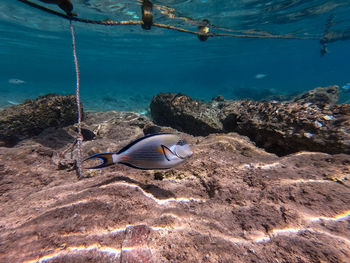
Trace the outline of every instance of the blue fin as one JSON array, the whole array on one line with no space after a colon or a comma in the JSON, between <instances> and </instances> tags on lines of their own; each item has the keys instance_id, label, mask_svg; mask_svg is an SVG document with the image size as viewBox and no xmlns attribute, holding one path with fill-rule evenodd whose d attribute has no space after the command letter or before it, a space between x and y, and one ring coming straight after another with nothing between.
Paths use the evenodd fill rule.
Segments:
<instances>
[{"instance_id":1,"label":"blue fin","mask_svg":"<svg viewBox=\"0 0 350 263\"><path fill-rule=\"evenodd\" d=\"M98 169L107 167L114 164L113 161L113 157L111 156L115 153L99 153L97 154L91 155L91 156L87 158L82 162L86 162L85 161L97 158L102 160L102 163L99 165L93 167L89 167L85 169Z\"/></svg>"}]
</instances>

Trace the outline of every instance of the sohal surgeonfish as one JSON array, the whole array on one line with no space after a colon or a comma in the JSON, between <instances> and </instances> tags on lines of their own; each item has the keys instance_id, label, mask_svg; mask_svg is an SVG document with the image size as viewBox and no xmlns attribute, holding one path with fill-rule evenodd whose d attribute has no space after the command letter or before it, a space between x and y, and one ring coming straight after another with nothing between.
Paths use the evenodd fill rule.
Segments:
<instances>
[{"instance_id":1,"label":"sohal surgeonfish","mask_svg":"<svg viewBox=\"0 0 350 263\"><path fill-rule=\"evenodd\" d=\"M179 138L177 135L168 133L158 133L144 136L130 143L117 152L111 153L101 153L95 154L83 160L86 161L97 158L103 161L102 163L96 166L87 168L88 169L95 169L102 168L119 163L138 169L166 169L171 168L183 162L193 155L193 153L190 147L185 140Z\"/></svg>"}]
</instances>

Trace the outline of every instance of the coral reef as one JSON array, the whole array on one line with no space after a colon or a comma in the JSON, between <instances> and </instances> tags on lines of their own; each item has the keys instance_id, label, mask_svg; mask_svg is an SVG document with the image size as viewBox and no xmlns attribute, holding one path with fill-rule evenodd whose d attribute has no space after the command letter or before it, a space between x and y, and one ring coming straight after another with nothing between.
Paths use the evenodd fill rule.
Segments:
<instances>
[{"instance_id":1,"label":"coral reef","mask_svg":"<svg viewBox=\"0 0 350 263\"><path fill-rule=\"evenodd\" d=\"M150 106L152 118L160 125L170 126L176 129L184 131L194 135L200 135L204 136L217 132L222 132L223 128L223 125L217 117L219 110L217 107L211 107L201 101L195 100L183 94L161 93L153 98Z\"/></svg>"},{"instance_id":2,"label":"coral reef","mask_svg":"<svg viewBox=\"0 0 350 263\"><path fill-rule=\"evenodd\" d=\"M350 153L350 105L335 105L325 104L323 100L317 104L313 103L287 102L260 102L248 100L226 101L222 97L216 98L208 103L197 101L183 94L160 93L153 98L150 107L153 120L158 124L172 127L190 134L205 136L214 132L226 133L235 132L247 136L260 147L279 155L284 155L304 150L324 152L332 154L341 153ZM308 101L312 100L305 95L297 101ZM331 95L335 87L329 87Z\"/></svg>"},{"instance_id":3,"label":"coral reef","mask_svg":"<svg viewBox=\"0 0 350 263\"><path fill-rule=\"evenodd\" d=\"M204 137L179 134L192 145L195 154L186 164L167 171L137 170L119 164L102 170L85 170L86 179L78 180L69 166L59 166L62 153L74 141L75 127L69 126L64 128L49 128L37 135L22 141L12 148L0 147L0 262L210 262L286 262L293 263L322 262L347 263L350 256L349 222L350 214L350 155L302 152L280 157L258 148L247 138L236 133L214 134ZM168 127L156 127L147 117L133 113L108 112L104 113L87 113L83 127L95 133L95 139L83 142L86 156L91 152L102 151L116 151L130 141L151 130L178 132ZM210 104L226 103L221 97ZM72 153L66 152L63 157L70 160Z\"/></svg>"},{"instance_id":4,"label":"coral reef","mask_svg":"<svg viewBox=\"0 0 350 263\"><path fill-rule=\"evenodd\" d=\"M45 129L49 127L63 127L75 123L77 119L77 108L74 96L59 96L55 94L49 94L45 96L42 96L34 100L27 100L24 104L12 106L4 109L0 112L0 146L13 146L19 141L30 136L37 135Z\"/></svg>"},{"instance_id":5,"label":"coral reef","mask_svg":"<svg viewBox=\"0 0 350 263\"><path fill-rule=\"evenodd\" d=\"M292 101L297 102L302 104L309 103L315 104L321 106L321 107L327 104L333 105L337 103L339 97L340 91L338 86L336 85L332 85L334 86L324 87L319 87L309 91L297 96Z\"/></svg>"}]
</instances>

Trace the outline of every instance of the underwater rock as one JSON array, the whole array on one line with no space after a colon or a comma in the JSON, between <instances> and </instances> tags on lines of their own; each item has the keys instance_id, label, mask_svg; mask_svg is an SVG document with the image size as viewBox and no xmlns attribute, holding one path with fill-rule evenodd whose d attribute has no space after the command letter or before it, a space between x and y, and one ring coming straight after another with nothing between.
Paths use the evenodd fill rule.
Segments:
<instances>
[{"instance_id":1,"label":"underwater rock","mask_svg":"<svg viewBox=\"0 0 350 263\"><path fill-rule=\"evenodd\" d=\"M297 96L294 98L293 102L297 102L303 104L308 103L312 103L317 105L324 106L325 104L329 104L333 105L337 103L340 92L339 88L336 84L332 86L326 87L319 87L309 91Z\"/></svg>"},{"instance_id":2,"label":"underwater rock","mask_svg":"<svg viewBox=\"0 0 350 263\"><path fill-rule=\"evenodd\" d=\"M143 128L143 131L144 135L152 134L156 133L160 133L162 129L161 128L161 127L154 125L149 124L147 125Z\"/></svg>"},{"instance_id":3,"label":"underwater rock","mask_svg":"<svg viewBox=\"0 0 350 263\"><path fill-rule=\"evenodd\" d=\"M350 256L349 236L350 196L350 163L349 154L330 155L322 153L301 153L280 157L258 148L246 137L236 133L212 134L206 137L194 137L187 134L180 134L192 145L195 155L184 164L169 170L139 170L121 165L116 165L100 170L84 170L88 178L78 181L75 172L66 167L58 168L52 159L58 149L49 144L43 147L42 142L50 137L62 138L64 129L47 129L35 138L25 139L15 147L0 149L0 262L144 262L206 262L210 263L225 262L323 262L347 263ZM127 142L142 135L148 119L132 113L88 113L82 125L92 131L100 127L94 141L83 141L84 156L96 146L103 151L113 146L116 150ZM342 112L349 112L349 108L342 108Z\"/></svg>"},{"instance_id":4,"label":"underwater rock","mask_svg":"<svg viewBox=\"0 0 350 263\"><path fill-rule=\"evenodd\" d=\"M227 131L234 131L240 134L247 136L259 146L270 152L280 155L285 155L301 151L307 151L324 152L332 154L341 153L350 153L350 115L345 113L349 105L340 105L320 107L314 104L284 103L254 102L248 100L246 101L235 101L228 103L222 112L221 119Z\"/></svg>"},{"instance_id":5,"label":"underwater rock","mask_svg":"<svg viewBox=\"0 0 350 263\"><path fill-rule=\"evenodd\" d=\"M30 136L37 135L45 129L51 127L62 127L73 124L77 121L77 109L75 97L74 95L66 96L59 96L55 94L47 94L49 95L39 97L33 100L28 100L23 104L13 106L3 109L0 113L0 146L13 146L19 141Z\"/></svg>"},{"instance_id":6,"label":"underwater rock","mask_svg":"<svg viewBox=\"0 0 350 263\"><path fill-rule=\"evenodd\" d=\"M350 153L350 115L348 111L349 105L330 105L326 104L322 107L311 103L305 104L294 102L287 103L271 102L259 102L247 100L230 101L214 100L207 104L195 101L186 95L164 94L159 94L151 101L151 113L155 124L166 125L191 134L205 136L211 133L219 132L220 133L235 132L248 137L260 147L279 155L285 155L301 151L316 151L334 154L339 153Z\"/></svg>"},{"instance_id":7,"label":"underwater rock","mask_svg":"<svg viewBox=\"0 0 350 263\"><path fill-rule=\"evenodd\" d=\"M222 131L223 127L221 122L216 117L219 111L214 107L208 107L208 105L198 100L194 100L188 96L182 94L160 93L152 99L150 106L152 119L158 124L165 126L170 126L173 128L195 135L200 135L204 136L213 133Z\"/></svg>"},{"instance_id":8,"label":"underwater rock","mask_svg":"<svg viewBox=\"0 0 350 263\"><path fill-rule=\"evenodd\" d=\"M90 130L85 128L81 128L81 133L83 137L84 142L85 141L92 140L97 136ZM76 127L75 132L78 132L78 128L77 129Z\"/></svg>"}]
</instances>

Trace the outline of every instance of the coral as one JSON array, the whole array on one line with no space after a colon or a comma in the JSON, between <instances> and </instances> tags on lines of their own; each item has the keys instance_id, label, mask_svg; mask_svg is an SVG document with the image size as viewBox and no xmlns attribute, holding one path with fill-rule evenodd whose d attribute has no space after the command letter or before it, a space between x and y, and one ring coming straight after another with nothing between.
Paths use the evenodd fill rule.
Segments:
<instances>
[{"instance_id":1,"label":"coral","mask_svg":"<svg viewBox=\"0 0 350 263\"><path fill-rule=\"evenodd\" d=\"M152 118L160 125L166 126L168 125L172 127L189 133L195 135L207 135L211 133L220 132L223 128L222 123L217 118L213 118L218 112L213 108L208 107L206 104L200 101L191 99L190 97L180 94L162 93L153 98L150 106Z\"/></svg>"},{"instance_id":2,"label":"coral","mask_svg":"<svg viewBox=\"0 0 350 263\"><path fill-rule=\"evenodd\" d=\"M304 93L295 97L293 101L296 102L303 104L306 103L310 103L318 105L323 106L326 104L330 104L333 105L337 103L340 91L339 92L339 88L336 84L332 86L326 87L319 87Z\"/></svg>"},{"instance_id":3,"label":"coral","mask_svg":"<svg viewBox=\"0 0 350 263\"><path fill-rule=\"evenodd\" d=\"M74 95L66 96L59 96L55 94L47 94L49 95L41 96L34 100L27 100L25 104L18 105L9 107L1 111L0 112L0 146L12 146L22 139L35 135L37 135L45 129L49 127L62 127L70 125L76 122L77 118L77 109Z\"/></svg>"},{"instance_id":4,"label":"coral","mask_svg":"<svg viewBox=\"0 0 350 263\"><path fill-rule=\"evenodd\" d=\"M64 131L75 133L72 126L64 128L51 128L11 148L0 147L0 262L175 262L267 262L323 262L346 263L350 256L350 231L349 227L350 205L350 160L347 154L330 155L323 153L300 153L279 157L256 147L249 139L236 133L214 134L204 137L194 137L183 133L179 135L190 143L195 155L184 164L169 170L144 171L120 165L115 165L105 169L84 172L84 181L77 180L74 168L67 163L57 163L55 153L71 144L73 138L65 135ZM118 150L127 143L143 134L143 129L154 125L146 117L131 113L108 112L104 113L87 113L83 126L97 134L95 140L83 141L86 157L88 152ZM161 130L176 131L161 126Z\"/></svg>"},{"instance_id":5,"label":"coral","mask_svg":"<svg viewBox=\"0 0 350 263\"><path fill-rule=\"evenodd\" d=\"M152 117L156 124L169 126L193 135L205 136L211 133L220 133L235 132L247 136L259 146L278 155L284 155L300 151L319 151L333 154L338 153L350 153L350 122L349 105L334 105L324 104L323 100L319 103L281 102L260 102L248 100L227 101L217 98L208 103L200 102L181 94L161 93L153 98L150 106ZM333 86L328 89L333 91Z\"/></svg>"}]
</instances>

